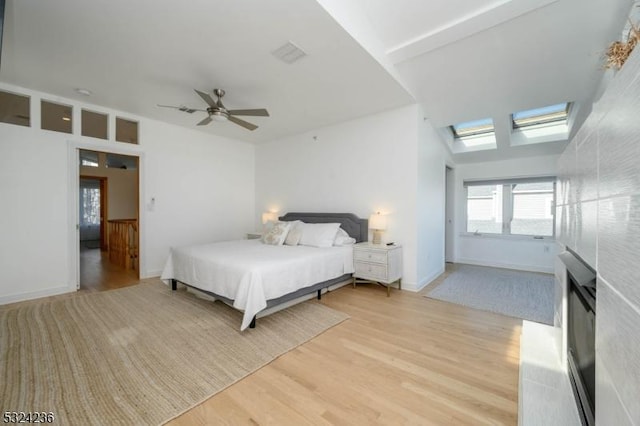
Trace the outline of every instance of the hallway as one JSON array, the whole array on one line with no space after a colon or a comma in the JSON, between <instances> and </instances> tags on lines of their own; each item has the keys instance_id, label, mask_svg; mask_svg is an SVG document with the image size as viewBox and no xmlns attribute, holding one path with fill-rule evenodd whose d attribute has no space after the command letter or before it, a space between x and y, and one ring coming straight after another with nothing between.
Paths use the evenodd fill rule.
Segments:
<instances>
[{"instance_id":1,"label":"hallway","mask_svg":"<svg viewBox=\"0 0 640 426\"><path fill-rule=\"evenodd\" d=\"M91 292L109 290L125 287L139 283L136 271L132 269L128 270L120 267L109 262L108 251L102 251L98 248L87 248L81 244L80 253L80 291L87 291Z\"/></svg>"}]
</instances>

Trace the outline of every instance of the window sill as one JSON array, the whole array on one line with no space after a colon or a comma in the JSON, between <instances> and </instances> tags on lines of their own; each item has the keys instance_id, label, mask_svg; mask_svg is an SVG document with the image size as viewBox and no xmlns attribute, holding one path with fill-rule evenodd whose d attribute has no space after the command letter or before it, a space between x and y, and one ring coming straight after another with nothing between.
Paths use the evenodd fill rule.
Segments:
<instances>
[{"instance_id":1,"label":"window sill","mask_svg":"<svg viewBox=\"0 0 640 426\"><path fill-rule=\"evenodd\" d=\"M524 241L539 242L546 243L550 243L555 241L555 237L550 236L538 237L531 236L525 235L508 235L498 234L482 233L476 234L474 233L464 232L459 234L460 237L469 238L496 239L503 240Z\"/></svg>"}]
</instances>

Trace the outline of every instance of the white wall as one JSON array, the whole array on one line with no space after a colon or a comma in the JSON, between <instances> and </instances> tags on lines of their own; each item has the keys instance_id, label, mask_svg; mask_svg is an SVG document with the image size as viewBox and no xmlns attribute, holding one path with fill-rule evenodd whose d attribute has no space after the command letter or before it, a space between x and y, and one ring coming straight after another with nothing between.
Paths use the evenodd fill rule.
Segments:
<instances>
[{"instance_id":1,"label":"white wall","mask_svg":"<svg viewBox=\"0 0 640 426\"><path fill-rule=\"evenodd\" d=\"M552 273L554 269L554 259L556 247L552 240L536 240L524 237L500 237L488 235L475 236L471 235L465 235L466 227L465 218L466 198L463 184L464 180L518 177L526 177L556 175L558 155L530 157L509 160L464 164L458 165L455 170L456 213L455 230L456 235L455 248L455 262Z\"/></svg>"},{"instance_id":2,"label":"white wall","mask_svg":"<svg viewBox=\"0 0 640 426\"><path fill-rule=\"evenodd\" d=\"M417 218L418 240L417 263L418 288L424 287L444 272L445 256L446 172L446 164L453 165L452 158L429 121L419 114L417 123L419 131L418 154Z\"/></svg>"},{"instance_id":3,"label":"white wall","mask_svg":"<svg viewBox=\"0 0 640 426\"><path fill-rule=\"evenodd\" d=\"M72 226L76 213L70 206L71 177L77 168L70 157L70 146L103 151L112 149L123 153L140 155L141 205L141 273L142 277L158 275L162 268L170 246L243 237L246 231L253 228L254 212L254 149L252 145L104 108L0 83L0 89L31 96L32 124L30 128L0 123L0 236L0 269L4 272L0 284L0 304L75 290L75 260L69 248L74 246ZM111 130L116 114L139 121L140 146L79 136L80 107L109 114ZM74 135L39 130L39 105L41 97L74 106ZM152 211L148 210L152 196L156 201Z\"/></svg>"},{"instance_id":4,"label":"white wall","mask_svg":"<svg viewBox=\"0 0 640 426\"><path fill-rule=\"evenodd\" d=\"M418 120L423 121L417 104L319 129L256 147L256 201L255 226L259 228L261 212L276 209L280 214L296 211L329 212L350 212L364 218L377 211L388 214L388 229L383 236L384 241L393 241L403 246L404 264L403 288L415 290L431 268L418 267L417 262L428 258L425 250L418 259L418 163L424 164L425 179L430 179L427 160L418 160ZM432 227L425 227L424 233L430 232ZM425 158L430 151L426 147L424 153ZM434 255L433 263L441 256ZM439 171L444 174L444 164Z\"/></svg>"}]
</instances>

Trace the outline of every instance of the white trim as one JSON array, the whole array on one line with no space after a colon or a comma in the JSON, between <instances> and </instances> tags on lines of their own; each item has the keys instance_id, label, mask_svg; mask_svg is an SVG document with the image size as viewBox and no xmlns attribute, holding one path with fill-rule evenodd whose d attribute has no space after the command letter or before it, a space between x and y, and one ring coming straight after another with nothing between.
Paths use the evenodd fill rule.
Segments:
<instances>
[{"instance_id":1,"label":"white trim","mask_svg":"<svg viewBox=\"0 0 640 426\"><path fill-rule=\"evenodd\" d=\"M480 266L485 266L524 271L545 273L554 274L555 270L554 266L550 267L542 267L534 265L515 264L509 263L498 262L484 261L480 261L468 258L458 258L455 262L456 264L459 263Z\"/></svg>"},{"instance_id":2,"label":"white trim","mask_svg":"<svg viewBox=\"0 0 640 426\"><path fill-rule=\"evenodd\" d=\"M159 279L162 274L162 270L155 270L151 271L146 271L145 275L143 276L141 273L140 279L157 278Z\"/></svg>"},{"instance_id":3,"label":"white trim","mask_svg":"<svg viewBox=\"0 0 640 426\"><path fill-rule=\"evenodd\" d=\"M67 172L68 180L68 202L69 212L67 216L68 226L68 266L69 276L68 291L77 291L79 288L80 278L79 253L79 225L80 221L79 214L79 154L79 150L74 147L70 140L67 145L68 155Z\"/></svg>"},{"instance_id":4,"label":"white trim","mask_svg":"<svg viewBox=\"0 0 640 426\"><path fill-rule=\"evenodd\" d=\"M76 291L75 286L71 289L69 284L68 286L54 287L35 291L20 293L4 296L0 296L0 305L24 301L28 300L57 295L74 292Z\"/></svg>"},{"instance_id":5,"label":"white trim","mask_svg":"<svg viewBox=\"0 0 640 426\"><path fill-rule=\"evenodd\" d=\"M420 291L429 285L441 275L445 272L445 266L443 265L441 269L427 277L421 280L418 286L413 286L409 285L406 289L413 292L418 292ZM403 290L405 289L404 282L403 284Z\"/></svg>"},{"instance_id":6,"label":"white trim","mask_svg":"<svg viewBox=\"0 0 640 426\"><path fill-rule=\"evenodd\" d=\"M529 235L509 234L487 233L483 233L481 232L477 234L470 232L463 232L459 233L459 237L466 238L498 239L499 240L526 241L541 242L548 243L552 243L556 241L554 237L550 236L537 236Z\"/></svg>"}]
</instances>

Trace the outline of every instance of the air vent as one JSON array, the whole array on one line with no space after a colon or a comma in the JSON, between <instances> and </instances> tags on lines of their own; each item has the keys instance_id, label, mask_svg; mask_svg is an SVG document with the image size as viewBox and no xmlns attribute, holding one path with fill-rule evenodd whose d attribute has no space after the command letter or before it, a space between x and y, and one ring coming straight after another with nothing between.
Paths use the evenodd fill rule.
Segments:
<instances>
[{"instance_id":1,"label":"air vent","mask_svg":"<svg viewBox=\"0 0 640 426\"><path fill-rule=\"evenodd\" d=\"M190 114L194 113L197 110L195 109L189 108L185 106L180 106L179 109L181 111L186 112Z\"/></svg>"},{"instance_id":2,"label":"air vent","mask_svg":"<svg viewBox=\"0 0 640 426\"><path fill-rule=\"evenodd\" d=\"M272 52L273 55L280 60L288 64L291 64L302 58L307 55L303 50L290 41L287 42L287 43Z\"/></svg>"}]
</instances>

